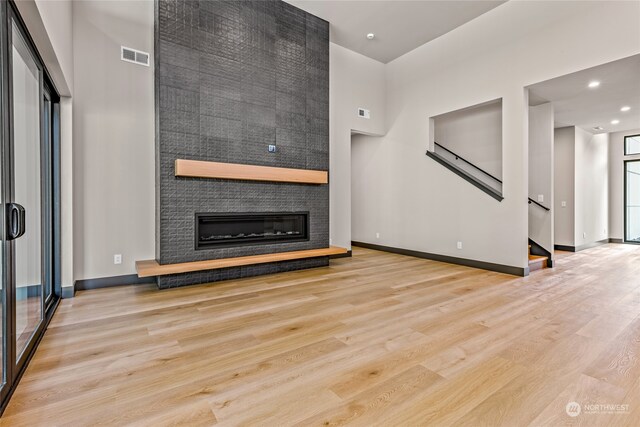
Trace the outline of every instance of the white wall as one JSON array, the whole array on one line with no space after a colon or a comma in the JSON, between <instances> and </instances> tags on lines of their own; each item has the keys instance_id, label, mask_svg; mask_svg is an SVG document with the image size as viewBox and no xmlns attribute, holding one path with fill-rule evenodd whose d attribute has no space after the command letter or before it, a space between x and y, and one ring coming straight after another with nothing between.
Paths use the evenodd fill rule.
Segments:
<instances>
[{"instance_id":1,"label":"white wall","mask_svg":"<svg viewBox=\"0 0 640 427\"><path fill-rule=\"evenodd\" d=\"M591 243L608 239L608 143L609 138L608 134L595 135L576 127L575 168L575 245L579 247Z\"/></svg>"},{"instance_id":2,"label":"white wall","mask_svg":"<svg viewBox=\"0 0 640 427\"><path fill-rule=\"evenodd\" d=\"M389 204L389 199L387 195L395 193L403 185L398 179L397 173L394 167L399 157L385 145L383 138L364 135L354 135L352 139L351 179L352 191L352 240L358 242L365 242L390 246L390 236L398 234L410 234L412 229L416 229L417 225L413 223L403 223L389 219L403 216L403 206ZM421 188L415 184L411 190L418 192Z\"/></svg>"},{"instance_id":3,"label":"white wall","mask_svg":"<svg viewBox=\"0 0 640 427\"><path fill-rule=\"evenodd\" d=\"M497 8L387 64L387 134L371 146L368 180L371 184L357 212L371 212L377 209L382 219L377 227L361 230L366 241L386 245L521 267L527 266L528 208L528 102L524 86L640 52L640 28L637 24L640 2L507 2ZM496 98L503 98L503 160L504 200L499 203L425 156L430 131L428 118ZM339 210L341 201L331 199L334 207ZM456 250L457 240L463 241L463 250ZM375 240L375 231L380 233L380 239ZM363 218L353 218L354 224Z\"/></svg>"},{"instance_id":4,"label":"white wall","mask_svg":"<svg viewBox=\"0 0 640 427\"><path fill-rule=\"evenodd\" d=\"M633 129L628 131L611 133L609 140L609 237L615 239L624 239L624 160L636 159L640 159L640 155L624 156L624 137L628 135L635 135L640 134L640 129Z\"/></svg>"},{"instance_id":5,"label":"white wall","mask_svg":"<svg viewBox=\"0 0 640 427\"><path fill-rule=\"evenodd\" d=\"M548 103L529 108L529 197L552 210L546 211L533 203L529 205L528 237L541 246L553 255L554 245L554 214L555 210L554 201L554 112L552 103ZM544 198L541 202L538 198L539 194Z\"/></svg>"},{"instance_id":6,"label":"white wall","mask_svg":"<svg viewBox=\"0 0 640 427\"><path fill-rule=\"evenodd\" d=\"M351 188L351 141L352 133L364 133L372 135L381 135L385 133L385 85L384 64L330 42L330 236L332 244L340 247L351 248L352 193ZM360 107L370 110L370 119L359 118L356 111Z\"/></svg>"},{"instance_id":7,"label":"white wall","mask_svg":"<svg viewBox=\"0 0 640 427\"><path fill-rule=\"evenodd\" d=\"M567 127L555 130L555 244L579 247L609 238L609 134L594 135L578 127ZM561 207L562 201L566 201L567 207Z\"/></svg>"},{"instance_id":8,"label":"white wall","mask_svg":"<svg viewBox=\"0 0 640 427\"><path fill-rule=\"evenodd\" d=\"M554 207L554 239L556 245L575 246L575 134L575 127L565 127L563 128L555 129L554 136Z\"/></svg>"},{"instance_id":9,"label":"white wall","mask_svg":"<svg viewBox=\"0 0 640 427\"><path fill-rule=\"evenodd\" d=\"M381 179L390 171L382 170L375 173L371 165L379 162L381 138L376 138L363 135L354 135L351 139L351 187L352 207L351 240L358 242L376 242L375 233L382 218L379 209L367 210L372 207L367 201L367 195L372 189L389 182L390 180ZM374 236L367 235L367 230L373 230Z\"/></svg>"},{"instance_id":10,"label":"white wall","mask_svg":"<svg viewBox=\"0 0 640 427\"><path fill-rule=\"evenodd\" d=\"M577 129L585 134L582 145L577 137L576 148L576 241L578 245L582 245L607 239L609 235L608 226L608 205L609 197L608 192L609 188L608 179L608 156L609 134L592 135L588 132Z\"/></svg>"},{"instance_id":11,"label":"white wall","mask_svg":"<svg viewBox=\"0 0 640 427\"><path fill-rule=\"evenodd\" d=\"M61 213L61 282L63 288L73 288L75 282L74 273L74 252L73 247L74 243L73 226L74 210L73 197L73 106L72 98L66 97L60 99L60 133L61 145L60 149Z\"/></svg>"},{"instance_id":12,"label":"white wall","mask_svg":"<svg viewBox=\"0 0 640 427\"><path fill-rule=\"evenodd\" d=\"M434 118L434 130L435 142L447 148L477 166L498 178L502 178L502 100L495 101L465 109L444 114Z\"/></svg>"},{"instance_id":13,"label":"white wall","mask_svg":"<svg viewBox=\"0 0 640 427\"><path fill-rule=\"evenodd\" d=\"M74 155L74 223L75 279L97 278L135 273L135 260L154 258L155 249L154 220L155 191L154 162L154 89L153 66L146 67L120 61L120 45L153 53L153 2L141 1L114 2L106 1L81 1L73 4L74 38L74 71L75 77L73 115ZM112 258L115 253L123 254L123 263L115 266Z\"/></svg>"}]
</instances>

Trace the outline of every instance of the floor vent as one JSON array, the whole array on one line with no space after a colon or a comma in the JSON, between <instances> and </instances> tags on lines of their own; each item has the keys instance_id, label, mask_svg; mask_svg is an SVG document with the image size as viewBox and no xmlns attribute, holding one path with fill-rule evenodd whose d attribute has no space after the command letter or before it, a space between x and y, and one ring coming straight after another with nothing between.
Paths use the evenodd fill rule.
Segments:
<instances>
[{"instance_id":1,"label":"floor vent","mask_svg":"<svg viewBox=\"0 0 640 427\"><path fill-rule=\"evenodd\" d=\"M149 66L149 61L150 57L149 53L137 50L122 46L121 49L121 59L124 61L146 66Z\"/></svg>"}]
</instances>

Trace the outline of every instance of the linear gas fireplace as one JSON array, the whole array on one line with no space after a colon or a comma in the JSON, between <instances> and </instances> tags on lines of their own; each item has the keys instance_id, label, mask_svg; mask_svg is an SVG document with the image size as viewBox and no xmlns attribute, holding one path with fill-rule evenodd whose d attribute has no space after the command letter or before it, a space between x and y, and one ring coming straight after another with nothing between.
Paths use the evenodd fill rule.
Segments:
<instances>
[{"instance_id":1,"label":"linear gas fireplace","mask_svg":"<svg viewBox=\"0 0 640 427\"><path fill-rule=\"evenodd\" d=\"M196 249L209 249L228 246L268 244L309 240L308 212L295 212L291 213L234 213L230 214L208 213L202 213L196 214Z\"/></svg>"}]
</instances>

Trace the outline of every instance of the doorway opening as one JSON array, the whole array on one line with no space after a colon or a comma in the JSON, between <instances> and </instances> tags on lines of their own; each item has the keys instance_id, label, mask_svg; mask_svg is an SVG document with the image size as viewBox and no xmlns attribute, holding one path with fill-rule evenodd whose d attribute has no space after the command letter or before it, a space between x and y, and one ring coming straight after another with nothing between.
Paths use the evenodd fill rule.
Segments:
<instances>
[{"instance_id":1,"label":"doorway opening","mask_svg":"<svg viewBox=\"0 0 640 427\"><path fill-rule=\"evenodd\" d=\"M624 204L625 242L640 244L640 160L629 160L624 162ZM640 136L635 137L640 140Z\"/></svg>"}]
</instances>

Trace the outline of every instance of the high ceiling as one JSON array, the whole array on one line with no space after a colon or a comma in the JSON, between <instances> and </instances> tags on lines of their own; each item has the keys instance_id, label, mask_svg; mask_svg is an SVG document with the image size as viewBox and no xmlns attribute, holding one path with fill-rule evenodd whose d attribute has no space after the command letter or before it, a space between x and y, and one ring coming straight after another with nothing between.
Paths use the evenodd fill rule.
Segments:
<instances>
[{"instance_id":1,"label":"high ceiling","mask_svg":"<svg viewBox=\"0 0 640 427\"><path fill-rule=\"evenodd\" d=\"M382 62L386 63L440 36L500 5L505 1L460 1L456 0L442 1L416 0L410 1L397 0L284 0L331 23L331 41L337 44ZM375 38L369 41L366 37L368 33L375 33Z\"/></svg>"},{"instance_id":2,"label":"high ceiling","mask_svg":"<svg viewBox=\"0 0 640 427\"><path fill-rule=\"evenodd\" d=\"M529 86L530 94L530 104L535 105L549 101L553 103L554 107L556 128L568 126L577 126L593 133L616 132L640 128L640 54L563 76ZM587 86L593 81L597 81L601 84L594 89ZM624 106L628 106L631 110L624 112L619 110ZM619 120L619 124L612 124L612 120ZM593 130L598 126L602 126L603 130Z\"/></svg>"}]
</instances>

